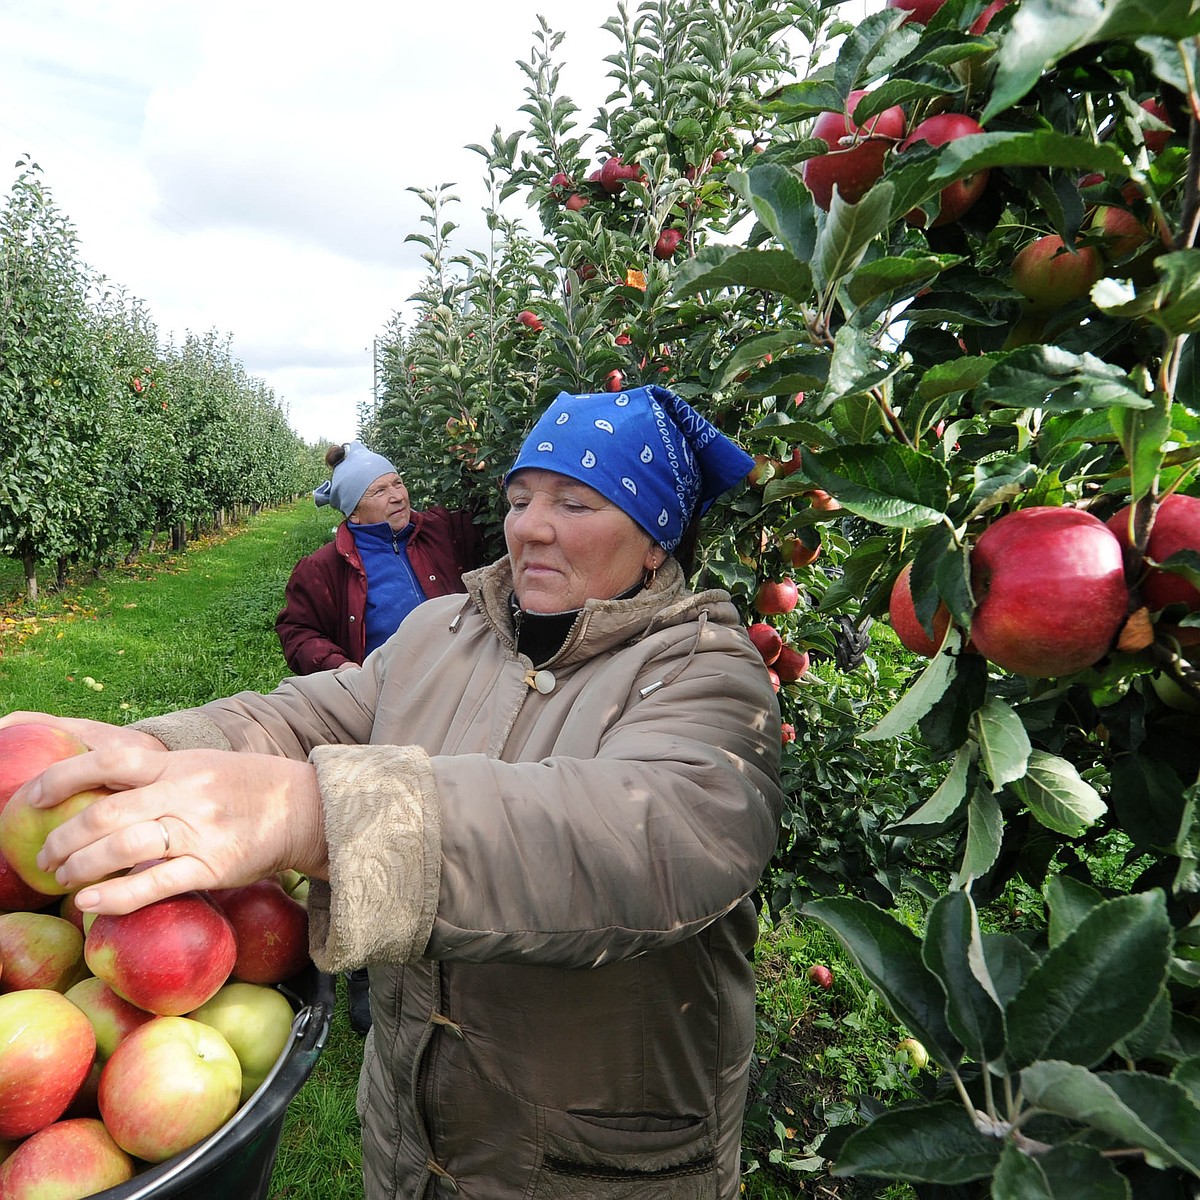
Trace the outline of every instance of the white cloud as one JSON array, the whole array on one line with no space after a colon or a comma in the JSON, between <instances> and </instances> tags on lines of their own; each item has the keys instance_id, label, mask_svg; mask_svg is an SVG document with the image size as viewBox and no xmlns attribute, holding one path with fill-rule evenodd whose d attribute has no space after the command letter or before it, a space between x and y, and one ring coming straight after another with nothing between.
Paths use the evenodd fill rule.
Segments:
<instances>
[{"instance_id":1,"label":"white cloud","mask_svg":"<svg viewBox=\"0 0 1200 1200\"><path fill-rule=\"evenodd\" d=\"M418 230L423 206L407 189L454 182L462 246L480 244L483 160L464 146L488 142L496 125L510 133L527 122L517 111L527 81L515 62L530 59L538 13L565 33L563 89L580 105L585 126L607 90L603 57L616 43L599 29L610 8L567 0L466 0L427 7L355 0L332 6L281 6L258 0L193 0L165 5L155 0L8 0L0 10L0 160L31 152L60 205L78 229L83 260L144 300L164 339L212 329L232 335L232 353L275 390L303 438L345 440L354 435L360 406L372 396L372 340L418 286L425 267L405 235Z\"/></svg>"}]
</instances>

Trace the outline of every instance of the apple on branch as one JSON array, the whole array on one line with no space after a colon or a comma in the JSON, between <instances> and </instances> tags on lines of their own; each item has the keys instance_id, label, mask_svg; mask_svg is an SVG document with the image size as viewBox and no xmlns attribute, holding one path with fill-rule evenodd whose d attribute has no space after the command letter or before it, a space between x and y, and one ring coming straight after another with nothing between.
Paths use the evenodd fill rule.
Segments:
<instances>
[{"instance_id":1,"label":"apple on branch","mask_svg":"<svg viewBox=\"0 0 1200 1200\"><path fill-rule=\"evenodd\" d=\"M971 589L976 602L970 633L973 646L991 662L1014 673L1040 678L1071 674L1092 665L1108 653L1127 616L1130 597L1125 583L1122 546L1108 527L1088 512L1066 507L1037 506L1011 512L995 521L979 536L970 554Z\"/></svg>"},{"instance_id":2,"label":"apple on branch","mask_svg":"<svg viewBox=\"0 0 1200 1200\"><path fill-rule=\"evenodd\" d=\"M904 565L893 584L889 599L889 616L893 630L902 644L913 653L928 657L935 655L943 644L946 632L950 624L950 613L944 602L940 602L934 613L932 623L932 636L921 623L916 613L911 588L911 562Z\"/></svg>"},{"instance_id":3,"label":"apple on branch","mask_svg":"<svg viewBox=\"0 0 1200 1200\"><path fill-rule=\"evenodd\" d=\"M791 612L797 605L799 598L799 589L790 576L778 581L768 580L763 582L757 591L754 602L754 608L760 615L776 615Z\"/></svg>"},{"instance_id":4,"label":"apple on branch","mask_svg":"<svg viewBox=\"0 0 1200 1200\"><path fill-rule=\"evenodd\" d=\"M860 89L848 93L845 111L821 113L814 123L812 135L828 144L829 151L805 160L801 168L802 178L816 205L825 211L829 210L835 185L842 200L856 204L882 174L887 151L904 136L905 114L899 106L891 106L870 119L861 128L852 120L857 106L868 91Z\"/></svg>"},{"instance_id":5,"label":"apple on branch","mask_svg":"<svg viewBox=\"0 0 1200 1200\"><path fill-rule=\"evenodd\" d=\"M982 133L983 129L972 117L961 113L946 112L931 116L919 123L898 147L898 153L902 153L921 141L936 148L948 144L966 136ZM939 197L939 213L929 225L932 229L958 220L976 203L986 189L990 174L987 168L956 180L941 190ZM910 224L921 228L925 225L926 215L919 206L905 213L905 220Z\"/></svg>"},{"instance_id":6,"label":"apple on branch","mask_svg":"<svg viewBox=\"0 0 1200 1200\"><path fill-rule=\"evenodd\" d=\"M760 654L765 664L769 666L774 663L783 647L782 635L772 626L765 622L756 622L747 627L750 639Z\"/></svg>"},{"instance_id":7,"label":"apple on branch","mask_svg":"<svg viewBox=\"0 0 1200 1200\"><path fill-rule=\"evenodd\" d=\"M1160 563L1181 551L1200 553L1200 498L1180 493L1173 493L1162 501L1157 508L1146 546L1146 557L1153 563ZM1140 582L1140 592L1152 612L1160 610L1171 604L1182 604L1191 612L1200 611L1200 591L1183 575L1151 566ZM1126 506L1107 520L1107 525L1123 548L1131 546L1130 507Z\"/></svg>"}]
</instances>

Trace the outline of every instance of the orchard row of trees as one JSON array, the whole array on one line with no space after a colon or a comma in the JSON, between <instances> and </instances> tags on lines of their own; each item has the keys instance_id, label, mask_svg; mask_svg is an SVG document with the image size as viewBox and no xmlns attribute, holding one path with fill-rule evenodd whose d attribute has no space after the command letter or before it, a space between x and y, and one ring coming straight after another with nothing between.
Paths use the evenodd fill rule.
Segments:
<instances>
[{"instance_id":1,"label":"orchard row of trees","mask_svg":"<svg viewBox=\"0 0 1200 1200\"><path fill-rule=\"evenodd\" d=\"M59 577L74 562L100 563L120 554L135 554L143 541L169 529L177 546L188 530L248 506L276 503L315 483L323 474L319 449L309 447L291 430L274 393L231 355L228 340L210 332L163 345L146 307L81 262L75 229L55 204L36 164L22 160L0 218L0 535L0 552L22 560L29 599L37 599L38 564L50 564Z\"/></svg>"},{"instance_id":2,"label":"orchard row of trees","mask_svg":"<svg viewBox=\"0 0 1200 1200\"><path fill-rule=\"evenodd\" d=\"M491 191L487 247L457 247L450 188L421 190L426 279L411 326L397 319L380 345L380 397L362 434L393 457L422 501L472 502L498 519L498 479L531 419L556 393L662 383L691 399L759 457L753 476L710 519L695 582L727 586L777 667L789 811L763 896L774 913L790 908L828 925L941 1069L919 1104L882 1113L821 1143L839 1172L908 1180L939 1195L1185 1197L1200 1176L1200 967L1200 670L1200 404L1193 336L1200 326L1199 8L1194 0L895 0L845 21L835 0L641 0L611 18L610 96L588 126L559 85L562 39L542 23L528 63L524 127L479 146ZM1041 921L1004 929L995 903L1018 885L1042 890ZM901 888L928 906L917 932L886 911ZM541 225L535 234L504 212L503 201L524 195ZM993 622L1002 579L1012 597L1000 638ZM890 668L896 643L881 617L905 637L901 677Z\"/></svg>"}]
</instances>

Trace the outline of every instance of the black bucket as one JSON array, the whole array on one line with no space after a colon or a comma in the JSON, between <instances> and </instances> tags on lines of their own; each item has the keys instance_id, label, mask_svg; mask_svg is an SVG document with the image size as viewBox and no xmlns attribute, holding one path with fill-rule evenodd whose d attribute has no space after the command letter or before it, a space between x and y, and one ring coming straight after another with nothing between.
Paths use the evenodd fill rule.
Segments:
<instances>
[{"instance_id":1,"label":"black bucket","mask_svg":"<svg viewBox=\"0 0 1200 1200\"><path fill-rule=\"evenodd\" d=\"M290 1040L264 1081L225 1125L204 1140L165 1161L145 1169L126 1183L94 1194L89 1200L163 1200L266 1200L288 1106L308 1078L328 1038L335 1001L335 978L312 967L279 987L296 1008Z\"/></svg>"}]
</instances>

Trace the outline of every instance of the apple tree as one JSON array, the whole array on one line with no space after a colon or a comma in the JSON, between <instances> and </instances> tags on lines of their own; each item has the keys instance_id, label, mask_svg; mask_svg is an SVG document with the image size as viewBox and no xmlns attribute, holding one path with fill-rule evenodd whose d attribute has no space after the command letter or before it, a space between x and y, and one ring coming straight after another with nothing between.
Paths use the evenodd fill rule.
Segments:
<instances>
[{"instance_id":1,"label":"apple tree","mask_svg":"<svg viewBox=\"0 0 1200 1200\"><path fill-rule=\"evenodd\" d=\"M1200 13L1190 4L1024 0L1005 6L946 0L921 21L897 4L865 17L832 60L771 97L772 148L738 180L758 219L747 244L703 247L679 274L675 296L710 295L733 286L788 297L803 333L773 351L770 372L812 375L801 410L782 402L757 427L799 447L796 469L765 481L763 511L821 491L854 519L849 551L818 602L823 611L897 619L892 587L907 564L908 608L931 643L928 662L895 707L859 734L861 743L911 737L947 764L937 786L889 828L913 841L953 839L953 872L919 934L854 893L805 902L801 911L833 929L887 1003L943 1069L929 1096L826 1141L837 1170L992 1197L1190 1195L1200 1174L1200 1029L1195 1020L1200 879L1196 871L1200 612L1200 403L1193 364L1197 281L1196 44ZM805 185L804 163L860 145L814 143L803 135L822 113L839 112L860 131L894 105L905 111L904 130L884 140L877 179L833 188L826 211ZM1025 936L989 929L985 907L1013 880L1044 889L1046 926ZM922 120L950 112L972 117L980 128L937 144L911 139Z\"/></svg>"}]
</instances>

